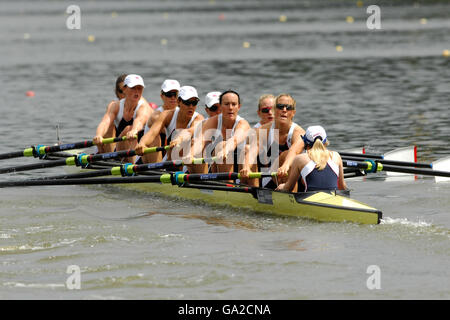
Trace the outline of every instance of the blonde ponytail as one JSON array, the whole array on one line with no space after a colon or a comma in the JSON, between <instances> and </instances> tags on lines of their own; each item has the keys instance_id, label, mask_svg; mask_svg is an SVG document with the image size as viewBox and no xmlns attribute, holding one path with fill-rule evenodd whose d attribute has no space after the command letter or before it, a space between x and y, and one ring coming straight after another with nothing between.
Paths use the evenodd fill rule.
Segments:
<instances>
[{"instance_id":1,"label":"blonde ponytail","mask_svg":"<svg viewBox=\"0 0 450 320\"><path fill-rule=\"evenodd\" d=\"M316 168L319 170L323 170L326 166L328 160L330 156L330 152L325 147L329 144L327 140L324 146L321 139L316 139L312 147L308 150L307 151L308 155L312 161L313 160L316 164Z\"/></svg>"}]
</instances>

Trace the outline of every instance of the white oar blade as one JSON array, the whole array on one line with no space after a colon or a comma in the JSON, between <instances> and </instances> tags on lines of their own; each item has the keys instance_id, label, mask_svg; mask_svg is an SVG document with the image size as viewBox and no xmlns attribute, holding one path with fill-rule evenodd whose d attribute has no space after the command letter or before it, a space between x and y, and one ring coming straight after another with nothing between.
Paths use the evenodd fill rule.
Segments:
<instances>
[{"instance_id":1,"label":"white oar blade","mask_svg":"<svg viewBox=\"0 0 450 320\"><path fill-rule=\"evenodd\" d=\"M354 148L342 150L342 152L345 152L359 154L365 154L365 148L361 148L361 147L359 148Z\"/></svg>"},{"instance_id":2,"label":"white oar blade","mask_svg":"<svg viewBox=\"0 0 450 320\"><path fill-rule=\"evenodd\" d=\"M389 160L393 160L409 162L417 162L417 147L415 146L408 146L410 147L405 147L396 149L388 152L384 154L384 159ZM389 176L411 176L411 174L396 172L386 171L386 175Z\"/></svg>"},{"instance_id":3,"label":"white oar blade","mask_svg":"<svg viewBox=\"0 0 450 320\"><path fill-rule=\"evenodd\" d=\"M432 163L433 169L433 170L442 171L450 171L450 156L445 158L439 159L437 160ZM436 183L441 182L446 182L450 181L450 178L446 177L443 177L435 176L435 181Z\"/></svg>"}]
</instances>

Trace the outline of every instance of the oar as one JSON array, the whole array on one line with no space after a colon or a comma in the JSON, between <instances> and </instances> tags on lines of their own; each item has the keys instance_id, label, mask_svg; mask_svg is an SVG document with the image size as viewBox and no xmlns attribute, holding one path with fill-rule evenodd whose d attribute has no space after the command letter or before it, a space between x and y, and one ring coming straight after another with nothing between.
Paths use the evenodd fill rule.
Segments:
<instances>
[{"instance_id":1,"label":"oar","mask_svg":"<svg viewBox=\"0 0 450 320\"><path fill-rule=\"evenodd\" d=\"M366 170L368 173L380 171L387 171L407 173L411 174L424 175L444 177L450 177L450 171L441 171L429 169L423 169L406 167L384 164L380 163L376 161L364 161L360 162L356 161L343 160L344 167L353 167Z\"/></svg>"},{"instance_id":2,"label":"oar","mask_svg":"<svg viewBox=\"0 0 450 320\"><path fill-rule=\"evenodd\" d=\"M135 150L124 150L115 152L99 154L93 154L87 155L83 154L77 155L72 156L65 159L51 161L41 162L33 164L17 166L2 168L0 168L0 174L4 173L24 171L37 169L41 168L45 168L68 165L69 166L84 166L90 163L103 160L130 157L135 155ZM146 154L170 149L170 146L165 146L163 147L157 147L147 148L143 151Z\"/></svg>"},{"instance_id":3,"label":"oar","mask_svg":"<svg viewBox=\"0 0 450 320\"><path fill-rule=\"evenodd\" d=\"M373 158L369 156L364 157L356 156L342 156L342 154L341 153L342 159L346 160L361 161L362 161L366 159L375 159L377 163L378 162L384 164L388 164L393 165L410 167L423 168L428 168L430 169L434 166L430 163L424 163L412 162L393 160L381 159Z\"/></svg>"},{"instance_id":4,"label":"oar","mask_svg":"<svg viewBox=\"0 0 450 320\"><path fill-rule=\"evenodd\" d=\"M408 147L404 147L395 149L384 154L369 154L365 153L365 149L363 147L362 152L338 151L342 158L349 158L347 157L360 158L354 160L375 159L392 160L403 161L407 160L411 162L417 163L417 146L410 146Z\"/></svg>"},{"instance_id":5,"label":"oar","mask_svg":"<svg viewBox=\"0 0 450 320\"><path fill-rule=\"evenodd\" d=\"M186 174L176 172L178 173L163 173L159 175L149 176L120 177L100 178L91 178L87 179L83 178L65 179L51 179L45 178L30 180L8 181L0 182L0 188L8 187L29 186L65 185L78 185L101 184L135 183L152 182L157 182L169 184L177 184L182 185L190 181L208 181L223 180L240 179L240 173L225 173L203 174ZM276 173L265 173L257 172L250 174L250 177L257 178L268 176L276 175Z\"/></svg>"},{"instance_id":6,"label":"oar","mask_svg":"<svg viewBox=\"0 0 450 320\"><path fill-rule=\"evenodd\" d=\"M12 181L8 181L0 182L0 188L8 187L31 186L39 186L62 185L80 185L103 184L133 183L156 182L160 182L161 176L162 175L158 176L120 177L103 178L79 179L40 179L30 180Z\"/></svg>"},{"instance_id":7,"label":"oar","mask_svg":"<svg viewBox=\"0 0 450 320\"><path fill-rule=\"evenodd\" d=\"M341 156L342 158L347 157L355 157L360 159L362 158L379 159L383 159L384 157L383 155L375 154L358 153L348 152L338 152Z\"/></svg>"},{"instance_id":8,"label":"oar","mask_svg":"<svg viewBox=\"0 0 450 320\"><path fill-rule=\"evenodd\" d=\"M82 148L86 148L90 147L94 145L93 141L86 140L80 142L64 144L60 145L52 146L39 145L24 149L25 150L0 154L0 160L5 159L23 157L29 157L33 156L36 157L40 157L45 155L49 153L68 150ZM108 144L123 141L127 139L126 136L116 138L106 138L102 140L102 144Z\"/></svg>"}]
</instances>

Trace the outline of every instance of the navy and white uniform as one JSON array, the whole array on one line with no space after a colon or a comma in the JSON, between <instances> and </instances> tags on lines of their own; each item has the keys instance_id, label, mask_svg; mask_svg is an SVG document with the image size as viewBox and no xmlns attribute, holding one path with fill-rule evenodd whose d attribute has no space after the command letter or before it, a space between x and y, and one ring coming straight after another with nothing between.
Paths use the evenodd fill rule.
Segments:
<instances>
[{"instance_id":1,"label":"navy and white uniform","mask_svg":"<svg viewBox=\"0 0 450 320\"><path fill-rule=\"evenodd\" d=\"M276 142L274 141L274 137L275 123L273 122L269 130L267 140L267 151L265 152L266 158L265 164L262 163L259 154L257 159L258 163L258 170L261 172L268 172L272 164L270 160L271 158L271 153L272 147ZM283 152L289 150L292 144L292 139L295 128L297 125L294 123L292 123L288 132L287 138L285 143L281 145L278 145L278 156ZM277 187L273 181L271 177L266 177L261 179L261 186L267 188L275 189Z\"/></svg>"},{"instance_id":2,"label":"navy and white uniform","mask_svg":"<svg viewBox=\"0 0 450 320\"><path fill-rule=\"evenodd\" d=\"M301 179L303 180L305 187L305 191L332 190L338 189L339 167L337 164L330 159L328 159L326 167L322 170L318 170L314 161L310 160L301 171ZM301 184L301 181L298 182Z\"/></svg>"},{"instance_id":3,"label":"navy and white uniform","mask_svg":"<svg viewBox=\"0 0 450 320\"><path fill-rule=\"evenodd\" d=\"M222 127L223 121L222 114L219 114L218 117L217 127L216 131L211 137L211 142L210 144L206 146L205 150L207 155L212 155L213 150L215 149L218 144L218 143L223 141L222 132ZM244 140L234 151L234 157L233 161L234 165L234 171L238 173L238 150L243 150L243 149L245 142ZM235 122L231 130L231 134L230 138L234 136L235 132L235 129L240 121L245 120L245 119L238 115L237 116Z\"/></svg>"},{"instance_id":4,"label":"navy and white uniform","mask_svg":"<svg viewBox=\"0 0 450 320\"><path fill-rule=\"evenodd\" d=\"M128 121L126 121L123 117L124 110L125 104L125 99L121 99L119 103L119 111L116 118L114 122L116 129L116 137L118 137L127 126L132 125L135 118L140 107L144 102L143 98L139 101L137 107L136 107L132 118ZM140 140L144 133L144 129L142 129L142 130L138 132L138 141Z\"/></svg>"},{"instance_id":5,"label":"navy and white uniform","mask_svg":"<svg viewBox=\"0 0 450 320\"><path fill-rule=\"evenodd\" d=\"M174 109L174 113L172 117L171 121L165 130L165 135L167 140L166 144L169 145L177 128L176 127L177 120L180 109L181 108L177 107ZM191 127L191 126L195 119L199 114L198 112L194 112L194 113L191 118L186 127L186 129ZM167 154L164 155L163 161L167 161Z\"/></svg>"}]
</instances>

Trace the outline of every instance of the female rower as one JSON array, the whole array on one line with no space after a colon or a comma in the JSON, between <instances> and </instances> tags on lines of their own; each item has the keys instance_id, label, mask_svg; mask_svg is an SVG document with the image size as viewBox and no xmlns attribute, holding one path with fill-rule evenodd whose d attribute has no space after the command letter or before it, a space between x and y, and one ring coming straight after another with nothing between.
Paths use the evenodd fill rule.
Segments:
<instances>
[{"instance_id":1,"label":"female rower","mask_svg":"<svg viewBox=\"0 0 450 320\"><path fill-rule=\"evenodd\" d=\"M301 154L296 156L291 167L289 176L287 182L278 186L277 190L292 192L297 182L303 184L305 193L307 191L346 189L346 185L344 177L342 160L338 152L328 150L327 147L329 144L326 133L323 127L319 126L309 126L303 138L306 148L306 153Z\"/></svg>"},{"instance_id":2,"label":"female rower","mask_svg":"<svg viewBox=\"0 0 450 320\"><path fill-rule=\"evenodd\" d=\"M178 105L178 99L180 88L180 84L177 80L171 79L167 79L163 81L161 86L160 97L162 101L162 105L155 109L153 113L146 124L144 134L146 134L157 120L161 113L167 110L174 110ZM147 154L142 157L144 163L151 163L160 162L165 155L165 152L158 152L154 153ZM148 142L148 147L156 147L163 146L167 144L165 132L162 132L153 139L155 140Z\"/></svg>"},{"instance_id":3,"label":"female rower","mask_svg":"<svg viewBox=\"0 0 450 320\"><path fill-rule=\"evenodd\" d=\"M259 117L261 119L255 126L254 124L254 128L258 128L265 124L273 121L274 117L275 100L275 96L271 94L264 94L259 98L258 105L258 109L257 113Z\"/></svg>"},{"instance_id":4,"label":"female rower","mask_svg":"<svg viewBox=\"0 0 450 320\"><path fill-rule=\"evenodd\" d=\"M291 95L284 93L277 96L275 100L275 116L273 122L266 123L256 130L256 141L249 146L249 154L245 159L245 163L240 173L243 177L247 177L250 172L260 171L264 172L268 171L272 172L277 170L278 176L275 181L270 178L262 178L260 186L266 188L275 189L280 182L285 182L290 167L295 156L304 150L304 144L301 137L305 132L304 129L293 121L296 111L296 101ZM255 178L250 181L253 186L258 184Z\"/></svg>"},{"instance_id":5,"label":"female rower","mask_svg":"<svg viewBox=\"0 0 450 320\"><path fill-rule=\"evenodd\" d=\"M205 120L195 133L193 141L192 157L196 157L211 158L214 154L218 161L214 167L214 171L223 172L238 172L239 166L243 163L243 159L237 159L241 157L240 151L244 149L243 145L245 142L250 125L246 120L238 115L241 105L240 97L238 93L232 90L227 90L220 95L219 100L221 108L221 113ZM201 173L205 173L209 170L207 165L197 164L193 166L193 172Z\"/></svg>"},{"instance_id":6,"label":"female rower","mask_svg":"<svg viewBox=\"0 0 450 320\"><path fill-rule=\"evenodd\" d=\"M137 143L136 136L140 139L144 132L144 127L153 111L146 100L141 97L145 86L142 77L134 74L129 74L124 80L123 92L125 97L118 101L113 101L108 107L101 121L97 127L96 135L92 141L97 145L99 153L110 152L113 146L107 145L103 145L101 142L103 138L116 137L121 137L126 136L128 140L117 143L116 150L134 149ZM130 161L135 159L126 159Z\"/></svg>"},{"instance_id":7,"label":"female rower","mask_svg":"<svg viewBox=\"0 0 450 320\"><path fill-rule=\"evenodd\" d=\"M212 117L221 113L221 110L219 98L221 94L221 92L210 92L206 95L205 100L205 111L209 117L207 118Z\"/></svg>"},{"instance_id":8,"label":"female rower","mask_svg":"<svg viewBox=\"0 0 450 320\"><path fill-rule=\"evenodd\" d=\"M195 124L200 122L204 119L202 115L195 111L199 100L197 91L194 87L188 86L184 86L180 88L178 100L178 105L175 109L163 111L146 134L142 138L135 150L138 155L144 155L144 149L150 146L155 139L160 133L164 133L167 140L167 144L179 144L170 142L185 129L191 129L190 137L192 135ZM166 157L169 161L171 157L170 151ZM142 162L147 163L145 157Z\"/></svg>"}]
</instances>

